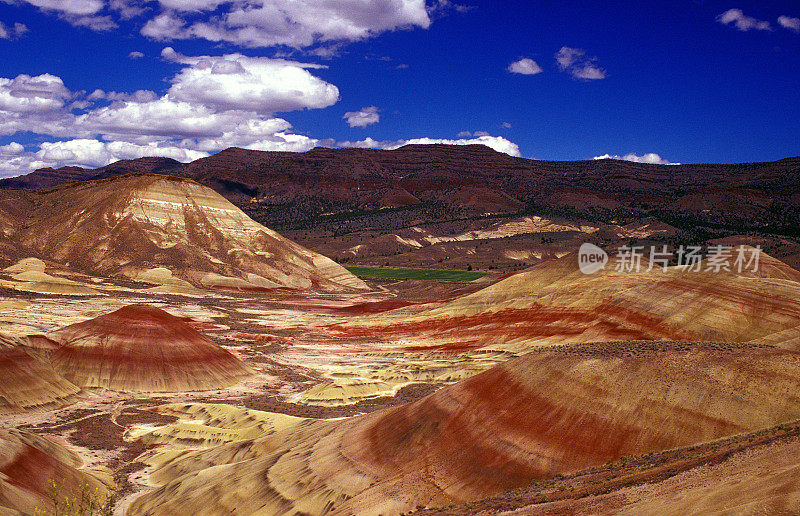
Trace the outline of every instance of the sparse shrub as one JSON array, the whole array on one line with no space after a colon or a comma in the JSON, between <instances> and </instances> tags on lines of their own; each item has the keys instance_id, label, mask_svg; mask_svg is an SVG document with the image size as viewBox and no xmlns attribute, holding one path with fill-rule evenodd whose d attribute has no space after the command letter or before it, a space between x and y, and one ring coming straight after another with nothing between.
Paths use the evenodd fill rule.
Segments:
<instances>
[{"instance_id":1,"label":"sparse shrub","mask_svg":"<svg viewBox=\"0 0 800 516\"><path fill-rule=\"evenodd\" d=\"M77 486L77 490L70 493L64 485L52 480L48 492L53 508L52 512L36 506L34 514L38 516L52 515L57 516L112 516L116 502L116 494L114 489L101 491L98 487L93 488L88 482L83 481Z\"/></svg>"}]
</instances>

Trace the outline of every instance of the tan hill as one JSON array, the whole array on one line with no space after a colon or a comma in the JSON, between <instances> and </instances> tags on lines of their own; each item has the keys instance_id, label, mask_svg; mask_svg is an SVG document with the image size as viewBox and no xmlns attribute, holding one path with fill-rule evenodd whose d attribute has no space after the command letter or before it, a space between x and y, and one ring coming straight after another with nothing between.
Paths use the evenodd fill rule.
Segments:
<instances>
[{"instance_id":1,"label":"tan hill","mask_svg":"<svg viewBox=\"0 0 800 516\"><path fill-rule=\"evenodd\" d=\"M29 432L12 429L0 428L0 514L67 514L67 501L72 500L72 510L77 513L76 501L80 502L82 493L95 502L97 508L104 503L109 494L106 485L98 479L96 475L83 469L83 461L77 454L56 443ZM53 496L57 501L60 507L54 507Z\"/></svg>"},{"instance_id":2,"label":"tan hill","mask_svg":"<svg viewBox=\"0 0 800 516\"><path fill-rule=\"evenodd\" d=\"M626 342L609 344L598 343L545 349L518 358L408 404L340 421L304 421L282 432L201 450L164 454L154 461L156 478L165 485L133 502L131 514L191 513L216 514L237 510L250 513L307 514L398 514L422 506L440 506L479 499L557 475L575 472L624 457L677 448L768 427L800 418L800 362L796 353L775 348L730 344Z\"/></svg>"},{"instance_id":3,"label":"tan hill","mask_svg":"<svg viewBox=\"0 0 800 516\"><path fill-rule=\"evenodd\" d=\"M61 405L70 400L72 396L81 390L77 387L59 375L43 360L36 357L36 350L30 347L24 339L0 335L0 391L0 414L19 411L36 407L44 407Z\"/></svg>"},{"instance_id":4,"label":"tan hill","mask_svg":"<svg viewBox=\"0 0 800 516\"><path fill-rule=\"evenodd\" d=\"M329 290L356 289L366 287L363 283L333 261L300 246L255 222L213 190L188 180L148 174L138 174L62 186L51 190L21 191L0 197L0 216L14 221L9 239L16 244L16 259L36 256L96 275L120 277L178 288L191 286L241 289L288 288Z\"/></svg>"},{"instance_id":5,"label":"tan hill","mask_svg":"<svg viewBox=\"0 0 800 516\"><path fill-rule=\"evenodd\" d=\"M233 354L211 341L195 330L184 320L159 309L143 305L129 305L111 313L65 327L49 334L50 338L61 345L50 356L54 368L73 383L81 387L97 387L123 391L173 392L216 389L229 386L250 375L250 369Z\"/></svg>"},{"instance_id":6,"label":"tan hill","mask_svg":"<svg viewBox=\"0 0 800 516\"><path fill-rule=\"evenodd\" d=\"M342 336L384 338L391 340L391 335L415 335L413 349L458 350L480 348L519 352L541 345L598 341L633 340L672 340L744 342L758 342L797 347L796 337L800 336L800 308L794 300L800 298L800 277L794 269L762 252L758 271L708 271L704 262L699 273L670 266L665 272L658 266L649 271L645 262L640 272L617 272L612 262L602 271L589 275L579 272L576 253L548 261L476 292L422 312L412 313L402 309L352 321L334 327Z\"/></svg>"}]
</instances>

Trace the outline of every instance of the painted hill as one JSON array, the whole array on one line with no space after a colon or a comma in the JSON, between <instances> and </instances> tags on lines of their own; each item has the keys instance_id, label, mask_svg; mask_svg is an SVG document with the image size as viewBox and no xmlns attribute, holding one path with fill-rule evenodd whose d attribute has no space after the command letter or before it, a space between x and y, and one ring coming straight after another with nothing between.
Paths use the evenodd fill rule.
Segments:
<instances>
[{"instance_id":1,"label":"painted hill","mask_svg":"<svg viewBox=\"0 0 800 516\"><path fill-rule=\"evenodd\" d=\"M237 510L250 513L291 514L403 513L420 505L431 507L476 500L560 474L568 474L627 456L677 448L768 427L800 418L800 358L795 352L751 345L680 343L624 342L609 344L598 343L545 349L510 361L412 403L339 421L305 421L281 433L200 450L162 456L154 474L164 485L134 501L130 514L190 513L215 514Z\"/></svg>"},{"instance_id":2,"label":"painted hill","mask_svg":"<svg viewBox=\"0 0 800 516\"><path fill-rule=\"evenodd\" d=\"M71 499L74 505L83 493L94 499L100 506L104 503L109 493L105 485L93 474L83 469L83 461L77 454L54 442L29 432L15 429L0 428L0 514L61 514L65 507L67 498ZM57 500L62 507L55 507L52 500L53 481L56 483Z\"/></svg>"},{"instance_id":3,"label":"painted hill","mask_svg":"<svg viewBox=\"0 0 800 516\"><path fill-rule=\"evenodd\" d=\"M82 387L98 387L122 391L173 392L216 389L229 386L251 374L249 368L236 357L195 330L184 320L159 309L145 305L129 305L111 313L65 327L49 334L50 338L61 345L51 356L53 367L71 382Z\"/></svg>"},{"instance_id":4,"label":"painted hill","mask_svg":"<svg viewBox=\"0 0 800 516\"><path fill-rule=\"evenodd\" d=\"M11 220L9 239L16 249L6 248L9 261L36 256L100 276L119 277L163 285L251 289L284 287L300 289L338 290L364 288L363 283L333 261L300 246L248 218L243 212L212 190L189 180L150 174L133 174L95 181L65 185L49 190L6 192L0 199L0 217Z\"/></svg>"},{"instance_id":5,"label":"painted hill","mask_svg":"<svg viewBox=\"0 0 800 516\"><path fill-rule=\"evenodd\" d=\"M417 313L401 309L356 320L334 327L343 336L391 340L391 335L414 335L413 350L427 349L458 350L477 348L524 352L534 346L595 341L638 340L663 340L761 342L796 349L800 344L800 309L795 301L800 297L800 274L784 263L762 252L757 273L707 270L704 262L699 273L679 267L646 269L646 263L639 272L617 272L611 266L590 276L579 272L576 253L550 260L474 293Z\"/></svg>"},{"instance_id":6,"label":"painted hill","mask_svg":"<svg viewBox=\"0 0 800 516\"><path fill-rule=\"evenodd\" d=\"M65 403L75 394L79 392L79 388L59 375L43 361L35 356L35 351L28 346L24 339L0 335L0 376L3 380L0 384L0 414L19 411L35 407L57 406Z\"/></svg>"}]
</instances>

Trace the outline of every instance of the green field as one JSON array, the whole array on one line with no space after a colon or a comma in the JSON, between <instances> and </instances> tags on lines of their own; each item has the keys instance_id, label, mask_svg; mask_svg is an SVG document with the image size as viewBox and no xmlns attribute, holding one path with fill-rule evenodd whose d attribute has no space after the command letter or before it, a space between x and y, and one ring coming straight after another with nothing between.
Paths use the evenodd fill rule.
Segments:
<instances>
[{"instance_id":1,"label":"green field","mask_svg":"<svg viewBox=\"0 0 800 516\"><path fill-rule=\"evenodd\" d=\"M433 280L441 281L464 282L472 281L488 274L484 272L460 270L421 269L405 268L371 267L348 266L344 267L355 275L361 278L380 279L393 279L397 280L410 279Z\"/></svg>"}]
</instances>

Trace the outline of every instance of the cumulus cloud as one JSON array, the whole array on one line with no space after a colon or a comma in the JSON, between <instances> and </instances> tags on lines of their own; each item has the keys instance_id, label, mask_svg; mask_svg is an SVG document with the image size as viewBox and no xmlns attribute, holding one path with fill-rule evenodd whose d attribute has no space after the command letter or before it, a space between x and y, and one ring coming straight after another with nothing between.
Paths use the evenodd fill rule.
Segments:
<instances>
[{"instance_id":1,"label":"cumulus cloud","mask_svg":"<svg viewBox=\"0 0 800 516\"><path fill-rule=\"evenodd\" d=\"M43 142L37 152L25 152L24 147L16 143L0 147L0 177L5 177L23 174L35 169L46 167L77 166L91 168L103 166L120 160L133 159L145 156L166 157L186 162L208 156L208 153L166 145L154 143L143 145L138 145L126 142L105 142L94 139L74 139L65 141ZM3 150L11 146L15 146L10 153Z\"/></svg>"},{"instance_id":2,"label":"cumulus cloud","mask_svg":"<svg viewBox=\"0 0 800 516\"><path fill-rule=\"evenodd\" d=\"M36 157L42 161L57 163L61 165L70 165L90 167L98 167L124 159L133 159L144 156L170 157L179 161L189 161L207 156L207 153L170 146L159 145L155 143L140 145L124 142L105 142L94 139L76 139L72 140L42 143Z\"/></svg>"},{"instance_id":3,"label":"cumulus cloud","mask_svg":"<svg viewBox=\"0 0 800 516\"><path fill-rule=\"evenodd\" d=\"M320 65L260 57L249 57L238 54L192 57L183 56L175 52L170 46L161 51L164 58L186 65L173 79L168 94L175 100L197 103L223 110L236 109L253 111L259 113L269 113L329 107L338 101L339 91L337 87L318 78L309 72L308 68L321 68Z\"/></svg>"},{"instance_id":4,"label":"cumulus cloud","mask_svg":"<svg viewBox=\"0 0 800 516\"><path fill-rule=\"evenodd\" d=\"M214 10L220 5L229 1L230 0L159 0L159 3L164 7L180 11L187 11L200 12L208 10Z\"/></svg>"},{"instance_id":5,"label":"cumulus cloud","mask_svg":"<svg viewBox=\"0 0 800 516\"><path fill-rule=\"evenodd\" d=\"M6 111L14 113L24 113L56 110L64 107L66 99L70 98L71 94L59 77L48 74L33 76L22 74L13 79L0 78L0 111Z\"/></svg>"},{"instance_id":6,"label":"cumulus cloud","mask_svg":"<svg viewBox=\"0 0 800 516\"><path fill-rule=\"evenodd\" d=\"M419 27L428 28L431 23L430 12L442 12L451 8L462 12L465 7L440 0L427 7L425 0L333 0L322 2L315 0L157 0L59 0L16 0L36 6L45 12L55 14L74 25L101 31L118 27L114 18L128 19L140 16L160 6L160 12L145 23L141 30L142 35L161 41L180 39L204 39L216 42L227 42L250 47L288 46L296 48L306 48L333 41L351 42L366 39L383 32Z\"/></svg>"},{"instance_id":7,"label":"cumulus cloud","mask_svg":"<svg viewBox=\"0 0 800 516\"><path fill-rule=\"evenodd\" d=\"M596 64L598 58L587 56L583 49L575 48L564 46L555 54L555 58L560 70L565 71L571 74L573 78L585 80L600 80L607 77L607 72Z\"/></svg>"},{"instance_id":8,"label":"cumulus cloud","mask_svg":"<svg viewBox=\"0 0 800 516\"><path fill-rule=\"evenodd\" d=\"M139 51L133 51L128 54L129 59L138 59L142 58L146 55L145 54Z\"/></svg>"},{"instance_id":9,"label":"cumulus cloud","mask_svg":"<svg viewBox=\"0 0 800 516\"><path fill-rule=\"evenodd\" d=\"M623 156L606 154L600 156L596 156L592 159L597 160L608 159L630 161L632 162L654 164L671 165L678 165L681 163L675 163L663 158L658 154L654 153L646 153L640 156L633 153L629 153Z\"/></svg>"},{"instance_id":10,"label":"cumulus cloud","mask_svg":"<svg viewBox=\"0 0 800 516\"><path fill-rule=\"evenodd\" d=\"M116 28L119 26L112 20L111 16L90 16L66 17L67 21L76 26L80 26L88 28L95 31L108 31Z\"/></svg>"},{"instance_id":11,"label":"cumulus cloud","mask_svg":"<svg viewBox=\"0 0 800 516\"><path fill-rule=\"evenodd\" d=\"M0 178L5 177L9 177L24 174L36 169L48 166L52 166L52 164L39 160L34 153L14 153L4 152L2 147L0 147Z\"/></svg>"},{"instance_id":12,"label":"cumulus cloud","mask_svg":"<svg viewBox=\"0 0 800 516\"><path fill-rule=\"evenodd\" d=\"M28 32L27 26L23 24L18 22L13 24L13 26L8 26L1 22L0 23L0 39L15 39L19 37Z\"/></svg>"},{"instance_id":13,"label":"cumulus cloud","mask_svg":"<svg viewBox=\"0 0 800 516\"><path fill-rule=\"evenodd\" d=\"M717 21L724 25L733 24L739 31L748 31L752 29L769 31L773 29L768 21L759 20L755 18L745 15L741 9L734 8L726 11L717 17Z\"/></svg>"},{"instance_id":14,"label":"cumulus cloud","mask_svg":"<svg viewBox=\"0 0 800 516\"><path fill-rule=\"evenodd\" d=\"M504 122L501 124L503 128L508 129L512 128L512 124L509 122Z\"/></svg>"},{"instance_id":15,"label":"cumulus cloud","mask_svg":"<svg viewBox=\"0 0 800 516\"><path fill-rule=\"evenodd\" d=\"M0 145L0 156L18 155L23 153L25 151L24 146L16 142L12 142L6 145Z\"/></svg>"},{"instance_id":16,"label":"cumulus cloud","mask_svg":"<svg viewBox=\"0 0 800 516\"><path fill-rule=\"evenodd\" d=\"M149 9L143 5L149 2L146 0L110 0L109 5L110 9L117 12L122 19L130 19L142 15Z\"/></svg>"},{"instance_id":17,"label":"cumulus cloud","mask_svg":"<svg viewBox=\"0 0 800 516\"><path fill-rule=\"evenodd\" d=\"M110 30L118 26L109 15L100 14L106 6L105 0L19 0L35 6L47 13L52 13L57 15L61 18L76 26L83 26L98 31Z\"/></svg>"},{"instance_id":18,"label":"cumulus cloud","mask_svg":"<svg viewBox=\"0 0 800 516\"><path fill-rule=\"evenodd\" d=\"M338 53L339 44L364 40L384 32L428 27L432 24L431 15L437 17L449 10L464 11L466 7L443 0L434 1L427 6L425 0L144 0L1 0L8 3L23 2L36 6L44 12L54 14L74 25L101 31L118 27L117 21L126 20L148 14L149 18L139 30L142 35L160 41L187 39L202 39L214 42L225 42L248 47L286 46L315 53L332 55Z\"/></svg>"},{"instance_id":19,"label":"cumulus cloud","mask_svg":"<svg viewBox=\"0 0 800 516\"><path fill-rule=\"evenodd\" d=\"M517 61L511 63L508 68L508 72L525 75L533 75L541 73L543 70L533 59L527 58L522 58Z\"/></svg>"},{"instance_id":20,"label":"cumulus cloud","mask_svg":"<svg viewBox=\"0 0 800 516\"><path fill-rule=\"evenodd\" d=\"M445 139L431 138L427 137L404 140L384 141L375 140L369 137L359 141L346 141L336 143L340 147L367 148L390 150L399 148L405 145L422 144L472 145L479 144L489 147L497 151L517 157L521 156L518 145L502 137L496 136L481 136L473 138Z\"/></svg>"},{"instance_id":21,"label":"cumulus cloud","mask_svg":"<svg viewBox=\"0 0 800 516\"><path fill-rule=\"evenodd\" d=\"M350 127L359 127L363 128L372 124L378 123L380 119L379 109L375 106L367 106L369 107L364 107L357 111L347 112L342 117Z\"/></svg>"},{"instance_id":22,"label":"cumulus cloud","mask_svg":"<svg viewBox=\"0 0 800 516\"><path fill-rule=\"evenodd\" d=\"M68 165L97 166L120 159L156 155L188 161L233 146L264 150L305 151L319 144L319 140L293 132L289 122L273 114L277 112L326 107L338 101L338 88L314 76L309 70L321 66L267 58L253 58L235 54L220 56L183 56L169 48L162 54L169 60L181 65L165 94L159 96L153 91L116 92L97 89L90 93L70 91L59 77L49 74L36 76L20 75L14 78L0 78L0 136L26 131L62 140L42 143L38 152L11 153L19 147L3 147L0 169L4 175L29 172L32 167Z\"/></svg>"},{"instance_id":23,"label":"cumulus cloud","mask_svg":"<svg viewBox=\"0 0 800 516\"><path fill-rule=\"evenodd\" d=\"M164 12L148 21L139 32L145 36L160 41L166 41L178 39L187 39L192 36L187 32L185 22L180 18L170 12Z\"/></svg>"},{"instance_id":24,"label":"cumulus cloud","mask_svg":"<svg viewBox=\"0 0 800 516\"><path fill-rule=\"evenodd\" d=\"M800 34L800 18L791 17L782 15L778 19L778 24L783 27Z\"/></svg>"},{"instance_id":25,"label":"cumulus cloud","mask_svg":"<svg viewBox=\"0 0 800 516\"><path fill-rule=\"evenodd\" d=\"M329 41L359 41L383 32L416 27L428 28L431 22L424 0L339 0L322 2L315 0L227 0L158 0L164 11L146 23L140 32L146 36L159 40L188 39L195 38L218 42L227 42L250 47L265 47L283 45L295 48L305 48Z\"/></svg>"},{"instance_id":26,"label":"cumulus cloud","mask_svg":"<svg viewBox=\"0 0 800 516\"><path fill-rule=\"evenodd\" d=\"M24 1L41 9L52 11L69 15L80 15L78 16L92 15L102 10L104 6L104 0L24 0Z\"/></svg>"}]
</instances>

